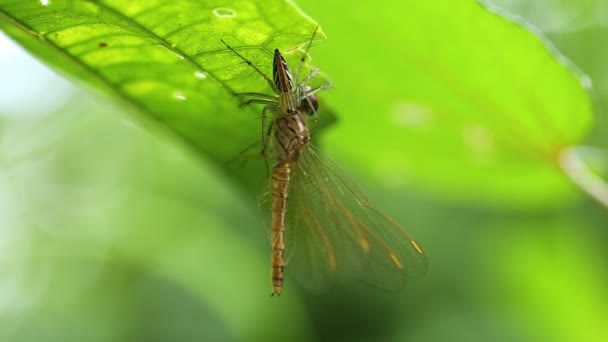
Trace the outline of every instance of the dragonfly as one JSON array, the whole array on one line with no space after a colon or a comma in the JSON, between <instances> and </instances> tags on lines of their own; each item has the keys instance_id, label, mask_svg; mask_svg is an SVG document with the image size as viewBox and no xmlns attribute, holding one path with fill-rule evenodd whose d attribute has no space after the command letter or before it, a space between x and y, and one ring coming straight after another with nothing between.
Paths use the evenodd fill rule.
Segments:
<instances>
[{"instance_id":1,"label":"dragonfly","mask_svg":"<svg viewBox=\"0 0 608 342\"><path fill-rule=\"evenodd\" d=\"M272 90L273 94L251 92L237 93L242 99L242 105L260 104L264 106L262 112L262 156L273 161L270 177L270 187L261 197L261 205L270 208L271 222L267 226L271 250L271 264L272 296L278 296L282 293L286 270L306 288L314 292L324 292L330 289L339 275L357 278L374 286L388 291L397 291L404 287L406 278L422 276L426 272L427 262L420 244L402 227L368 199L344 171L311 143L311 138L318 121L318 92L332 86L324 85L313 88L307 83L319 73L319 68L312 69L309 75L297 82L309 49L317 32L318 26L314 31L300 61L294 78L289 66L278 49L274 50L272 79L222 39L225 46L263 77ZM264 128L268 119L271 124ZM268 145L273 149L268 152Z\"/></svg>"}]
</instances>

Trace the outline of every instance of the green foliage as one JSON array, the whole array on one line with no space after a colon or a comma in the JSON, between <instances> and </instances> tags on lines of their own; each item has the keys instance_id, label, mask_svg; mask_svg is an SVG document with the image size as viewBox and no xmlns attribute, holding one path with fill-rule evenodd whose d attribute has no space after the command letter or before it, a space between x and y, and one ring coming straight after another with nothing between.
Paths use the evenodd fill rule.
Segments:
<instances>
[{"instance_id":1,"label":"green foliage","mask_svg":"<svg viewBox=\"0 0 608 342\"><path fill-rule=\"evenodd\" d=\"M283 297L270 299L269 253L254 196L265 182L263 162L227 163L260 137L259 108L240 109L232 91L270 91L262 78L220 43L221 38L270 74L271 51L278 47L294 66L317 24L290 1L238 1L0 0L0 29L42 61L79 84L57 108L45 109L34 117L7 116L0 100L0 266L4 271L0 281L0 340L17 341L314 340L372 340L471 341L606 340L606 297L606 213L593 202L578 201L580 192L564 174L563 151L586 151L596 159L592 170L606 172L605 155L576 147L594 127L593 144L607 147L605 119L594 122L586 79L543 38L519 19L497 15L473 0L403 1L297 1L322 27L310 53L335 86L320 95L322 124L331 123L334 112L339 120L333 127L319 129L321 148L364 184L376 202L419 239L430 261L427 277L412 281L402 294L383 294L351 283L321 297L306 295L289 276ZM594 100L606 105L605 33L600 2L552 0L560 10L551 13L546 4L505 0L537 25L594 80ZM23 107L52 92L32 94ZM3 74L4 89L19 83ZM588 178L575 178L583 189ZM192 148L185 151L174 136Z\"/></svg>"},{"instance_id":2,"label":"green foliage","mask_svg":"<svg viewBox=\"0 0 608 342\"><path fill-rule=\"evenodd\" d=\"M474 1L414 1L400 7L386 1L370 5L359 3L344 7L340 3L306 0L316 17L330 34L330 41L314 51L331 73L337 90L326 100L343 111L342 123L327 142L328 149L342 149L356 166L376 176L418 187L424 186L442 192L453 190L461 197L471 197L511 204L545 206L572 195L572 187L559 170L558 157L563 148L580 142L588 130L592 117L590 100L577 74L563 64L561 57L543 40L515 22L491 13ZM344 13L341 22L332 21L332 13ZM367 9L376 15L364 16ZM372 141L352 137L371 137Z\"/></svg>"},{"instance_id":3,"label":"green foliage","mask_svg":"<svg viewBox=\"0 0 608 342\"><path fill-rule=\"evenodd\" d=\"M571 183L560 171L559 158L564 148L581 142L592 120L590 100L579 78L545 42L517 23L489 13L480 5L467 0L441 2L411 2L406 10L395 10L389 1L369 7L376 15L361 17L370 5L356 4L345 7L338 3L304 0L312 8L323 8L319 15L333 32L332 44L314 51L337 85L335 92L323 98L325 108L333 107L341 116L342 123L326 141L328 149L368 175L402 187L406 178L417 186L467 197L491 199L498 203L541 206L563 201L573 194ZM296 61L301 47L309 38L316 25L289 2L237 1L223 7L223 2L177 1L102 1L50 1L46 7L35 1L3 3L4 29L38 56L81 80L98 86L179 136L222 167L256 139L255 108L241 113L231 91L269 91L264 81L219 41L224 38L262 69L270 71L271 51L277 47ZM227 168L239 183L249 182L246 171ZM334 13L344 13L340 21L332 19ZM42 44L31 42L36 37Z\"/></svg>"},{"instance_id":4,"label":"green foliage","mask_svg":"<svg viewBox=\"0 0 608 342\"><path fill-rule=\"evenodd\" d=\"M293 5L284 1L234 1L227 8L224 1L85 1L53 0L44 5L37 1L4 1L0 2L1 28L34 54L70 76L104 90L112 96L112 100L128 104L146 118L175 133L197 151L223 165L239 156L239 151L257 140L261 125L254 119L260 116L256 108L240 113L237 100L231 93L235 91L263 91L266 85L259 76L221 43L222 38L263 69L270 71L273 50L278 47L289 57L300 51L296 49L308 42L316 25ZM249 181L245 174L238 174L234 180L241 183Z\"/></svg>"}]
</instances>

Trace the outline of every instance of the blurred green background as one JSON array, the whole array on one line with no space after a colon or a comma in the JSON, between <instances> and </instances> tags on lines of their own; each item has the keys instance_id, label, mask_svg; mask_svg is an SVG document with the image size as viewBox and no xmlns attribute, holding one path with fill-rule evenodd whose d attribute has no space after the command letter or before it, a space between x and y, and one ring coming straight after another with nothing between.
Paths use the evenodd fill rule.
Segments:
<instances>
[{"instance_id":1,"label":"blurred green background","mask_svg":"<svg viewBox=\"0 0 608 342\"><path fill-rule=\"evenodd\" d=\"M335 82L335 89L322 94L322 114L335 114L338 123L322 131L321 146L360 183L372 199L409 230L422 243L430 264L426 277L412 280L401 294L384 293L358 284L346 284L325 295L310 295L288 278L283 296L270 299L269 250L254 194L232 176L245 173L240 163L222 164L195 153L173 136L143 125L108 96L69 81L44 66L4 35L0 36L0 318L0 341L277 341L282 340L379 341L608 341L608 215L605 208L565 185L549 191L554 182L511 189L487 183L488 192L466 189L476 182L466 178L466 165L437 156L438 174L451 174L433 187L431 176L419 183L415 175L390 172L401 167L374 158L374 146L386 146L394 137L373 129L372 121L386 110L361 97L383 98L375 70L400 49L386 49L392 38L408 34L396 31L382 11L394 8L393 21L411 8L388 1L374 16L355 5L340 13L346 2L303 0L297 4L321 25L329 40L312 47L314 62ZM608 6L602 0L499 1L495 4L524 19L539 30L594 83L591 96L598 116L585 144L608 148L606 109L608 98L608 46ZM387 37L382 49L347 39L366 35L355 28L374 27L366 34ZM368 129L364 140L379 141L378 145L352 144L348 137L352 126ZM435 153L439 147L407 141L406 149L423 156ZM254 160L245 167L257 169L247 182L263 187L263 163ZM361 112L346 111L341 104L361 99ZM386 56L375 64L364 66L365 54ZM501 191L505 191L506 200L487 201ZM442 191L443 183L450 183L454 191ZM473 71L481 75L489 71L485 66ZM520 177L508 169L502 177ZM362 91L356 95L349 92L349 86ZM225 155L226 162L239 155ZM460 175L464 183L453 184Z\"/></svg>"}]
</instances>

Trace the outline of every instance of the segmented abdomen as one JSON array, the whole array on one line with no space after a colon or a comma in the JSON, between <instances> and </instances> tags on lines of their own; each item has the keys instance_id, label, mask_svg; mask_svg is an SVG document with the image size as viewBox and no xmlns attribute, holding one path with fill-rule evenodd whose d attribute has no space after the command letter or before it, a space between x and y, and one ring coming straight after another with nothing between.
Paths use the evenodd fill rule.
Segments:
<instances>
[{"instance_id":1,"label":"segmented abdomen","mask_svg":"<svg viewBox=\"0 0 608 342\"><path fill-rule=\"evenodd\" d=\"M272 171L271 186L271 212L272 216L271 237L271 246L272 252L271 256L272 268L273 295L280 295L282 289L284 276L285 258L284 259L285 243L284 235L285 229L285 220L288 208L288 199L290 183L292 171L291 166L289 162L281 162L274 166Z\"/></svg>"}]
</instances>

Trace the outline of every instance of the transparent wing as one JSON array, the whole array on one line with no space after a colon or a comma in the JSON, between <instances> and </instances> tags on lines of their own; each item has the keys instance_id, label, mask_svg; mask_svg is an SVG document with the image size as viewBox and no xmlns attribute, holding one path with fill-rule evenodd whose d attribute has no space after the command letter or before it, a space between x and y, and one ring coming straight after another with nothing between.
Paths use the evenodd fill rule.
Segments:
<instances>
[{"instance_id":1,"label":"transparent wing","mask_svg":"<svg viewBox=\"0 0 608 342\"><path fill-rule=\"evenodd\" d=\"M302 153L299 163L295 166L289 196L285 234L287 262L286 271L309 289L316 292L322 292L330 289L336 275L344 275L357 278L385 290L394 291L401 289L405 283L406 277L419 276L425 273L427 266L426 259L420 247L413 237L368 200L344 172L336 164L313 147L307 147Z\"/></svg>"}]
</instances>

